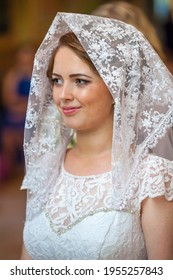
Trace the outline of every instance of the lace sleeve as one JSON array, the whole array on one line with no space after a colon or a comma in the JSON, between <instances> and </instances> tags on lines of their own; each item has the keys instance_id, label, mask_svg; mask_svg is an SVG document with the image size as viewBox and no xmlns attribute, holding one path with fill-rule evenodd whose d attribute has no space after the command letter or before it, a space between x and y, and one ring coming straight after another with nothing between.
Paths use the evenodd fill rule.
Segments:
<instances>
[{"instance_id":1,"label":"lace sleeve","mask_svg":"<svg viewBox=\"0 0 173 280\"><path fill-rule=\"evenodd\" d=\"M169 201L173 200L173 161L170 161L166 159L157 156L151 155L146 158L146 159L143 163L143 167L141 170L141 186L139 194L139 205L145 198L149 197L154 198L160 196L165 196L165 198Z\"/></svg>"},{"instance_id":2,"label":"lace sleeve","mask_svg":"<svg viewBox=\"0 0 173 280\"><path fill-rule=\"evenodd\" d=\"M140 210L142 201L147 197L154 198L160 196L165 196L165 199L169 201L173 200L173 161L168 160L154 155L148 155L138 168L138 170L125 194L124 201L124 205L127 210L132 211Z\"/></svg>"}]
</instances>

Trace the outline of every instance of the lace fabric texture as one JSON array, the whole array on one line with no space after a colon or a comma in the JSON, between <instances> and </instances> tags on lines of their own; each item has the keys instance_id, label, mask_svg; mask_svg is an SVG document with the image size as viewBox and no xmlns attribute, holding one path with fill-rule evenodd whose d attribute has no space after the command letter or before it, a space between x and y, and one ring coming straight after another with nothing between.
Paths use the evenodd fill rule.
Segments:
<instances>
[{"instance_id":1,"label":"lace fabric texture","mask_svg":"<svg viewBox=\"0 0 173 280\"><path fill-rule=\"evenodd\" d=\"M164 140L168 148L162 149L162 157L173 161L173 78L165 66L151 46L141 33L131 26L122 22L116 20L87 15L64 13L58 13L40 47L36 55L35 59L26 119L24 148L26 161L26 175L22 186L42 193L49 183L55 177L54 172L60 169L61 162L73 133L73 131L64 126L52 98L52 88L46 76L46 71L51 53L57 45L60 37L67 32L71 31L75 33L81 43L96 67L100 75L109 89L115 101L114 114L114 121L112 151L112 185L114 186L115 198L114 204L118 208L122 207L124 196L129 186L133 181L133 177L137 181L139 180L138 173L140 164L152 149L156 155L160 155L160 150L164 145Z\"/></svg>"},{"instance_id":2,"label":"lace fabric texture","mask_svg":"<svg viewBox=\"0 0 173 280\"><path fill-rule=\"evenodd\" d=\"M114 195L111 183L111 172L98 175L88 176L75 176L66 172L63 168L57 178L56 183L47 197L47 201L42 210L33 218L32 211L37 207L31 194L28 195L27 212L27 217L24 234L25 244L31 256L35 259L96 259L147 259L140 219L141 202L147 197L156 197L164 195L167 200L173 199L173 166L172 162L150 154L141 167L141 179L137 188L129 188L127 193L124 198L126 201L126 210L117 210L114 204ZM27 218L31 216L32 219Z\"/></svg>"},{"instance_id":3,"label":"lace fabric texture","mask_svg":"<svg viewBox=\"0 0 173 280\"><path fill-rule=\"evenodd\" d=\"M118 209L115 202L116 194L112 185L112 175L110 171L103 174L90 176L75 176L66 172L63 167L59 174L56 175L56 179L45 189L42 196L40 192L28 190L27 213L27 219L31 220L34 214L44 210L47 216L51 222L52 228L55 232L60 233L64 232L79 222L86 217L94 214L98 212L105 212L114 210L119 211L126 211L130 213L140 212L141 208L141 202L148 197L155 198L153 197L164 196L169 201L173 200L173 164L172 162L150 154L141 165L138 171L140 174L134 178L132 183L124 194L122 206ZM42 208L40 210L40 204L42 204Z\"/></svg>"},{"instance_id":4,"label":"lace fabric texture","mask_svg":"<svg viewBox=\"0 0 173 280\"><path fill-rule=\"evenodd\" d=\"M101 211L105 212L113 210L116 210L114 203L114 191L111 184L112 180L111 171L104 174L92 176L74 176L63 170L59 177L56 185L50 196L45 208L47 216L51 222L52 228L55 232L60 233L65 231L86 217ZM141 203L145 198L149 197L153 198L164 195L167 200L169 201L173 199L173 165L170 161L151 155L145 161L141 168L140 178L140 182L134 182L133 187L129 188L124 197L124 203L125 209L131 213L138 211L139 213L141 208Z\"/></svg>"},{"instance_id":5,"label":"lace fabric texture","mask_svg":"<svg viewBox=\"0 0 173 280\"><path fill-rule=\"evenodd\" d=\"M28 252L33 259L43 259L48 260L52 259L61 260L87 260L85 259L94 260L98 260L121 259L125 260L132 259L136 260L139 259L147 259L146 250L140 224L140 218L138 213L132 214L121 211L112 211L108 212L100 212L87 217L62 234L55 233L50 226L49 222L45 216L44 211L32 220L26 222L24 230L24 242Z\"/></svg>"},{"instance_id":6,"label":"lace fabric texture","mask_svg":"<svg viewBox=\"0 0 173 280\"><path fill-rule=\"evenodd\" d=\"M52 228L58 233L64 232L65 231L86 217L94 214L101 211L111 211L111 209L114 209L113 200L114 195L113 190L111 186L111 171L104 174L92 176L74 176L68 173L63 169L59 177L54 189L49 198L45 208L46 213L53 226Z\"/></svg>"},{"instance_id":7,"label":"lace fabric texture","mask_svg":"<svg viewBox=\"0 0 173 280\"><path fill-rule=\"evenodd\" d=\"M28 195L26 225L26 231L32 236L30 225L35 233L34 224L38 222L41 226L44 218L45 229L53 235L52 240L62 238L62 243L65 244L65 239L61 236L68 235L68 239L75 235L73 229L78 236L82 225L83 232L89 231L84 225L90 226L90 222L96 226L92 233L97 236L96 230L99 226L95 219L96 215L105 216L111 213L115 214L113 222L118 227L121 222L120 217L124 220L125 214L129 213L129 219L127 232L133 229L133 223L138 225L134 232L140 241L134 248L138 251L135 258L139 258L140 252L144 248L141 231L139 213L141 205L141 201L147 197L156 197L162 195L168 200L173 200L173 78L157 54L142 34L133 27L117 20L87 15L68 13L58 13L36 54L32 78L26 118L24 147L26 163L26 173L22 188L28 190ZM51 54L58 44L60 36L68 32L74 32L91 59L114 99L114 114L112 144L112 154L111 171L103 176L85 178L73 177L63 171L62 164L68 145L75 131L65 127L53 101L52 89L46 74L47 68ZM116 256L122 258L119 253L114 252L110 255L106 253L99 258ZM46 232L41 238L42 242L48 239ZM117 241L125 228L122 225ZM73 255L75 248L73 243L71 257L78 257ZM132 242L128 249L132 251L134 243ZM41 248L39 241L34 240L37 244ZM78 246L82 248L82 240ZM124 250L123 258L127 257ZM125 236L120 243L125 242ZM61 248L68 248L64 244ZM106 239L103 235L102 242ZM133 219L137 215L139 219ZM106 227L111 228L109 223ZM95 258L99 257L96 253Z\"/></svg>"}]
</instances>

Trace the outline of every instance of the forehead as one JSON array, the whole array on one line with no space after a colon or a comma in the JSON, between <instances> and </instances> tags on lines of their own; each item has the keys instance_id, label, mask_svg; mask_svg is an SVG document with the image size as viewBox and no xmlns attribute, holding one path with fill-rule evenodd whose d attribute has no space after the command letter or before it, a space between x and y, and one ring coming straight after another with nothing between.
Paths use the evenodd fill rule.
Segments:
<instances>
[{"instance_id":1,"label":"forehead","mask_svg":"<svg viewBox=\"0 0 173 280\"><path fill-rule=\"evenodd\" d=\"M78 69L89 72L94 74L94 72L86 61L78 56L73 50L68 47L64 46L61 46L57 51L55 56L53 68L54 70L59 69L63 70L64 71L72 71L70 70L77 71Z\"/></svg>"}]
</instances>

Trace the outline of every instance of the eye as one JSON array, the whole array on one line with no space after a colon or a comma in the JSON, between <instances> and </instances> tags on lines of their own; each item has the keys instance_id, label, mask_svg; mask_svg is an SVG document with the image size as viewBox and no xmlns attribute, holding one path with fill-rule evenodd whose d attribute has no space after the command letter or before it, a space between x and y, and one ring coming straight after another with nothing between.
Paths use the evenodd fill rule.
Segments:
<instances>
[{"instance_id":1,"label":"eye","mask_svg":"<svg viewBox=\"0 0 173 280\"><path fill-rule=\"evenodd\" d=\"M76 84L83 86L81 85L87 85L90 81L82 79L79 79L79 78L75 80Z\"/></svg>"},{"instance_id":2,"label":"eye","mask_svg":"<svg viewBox=\"0 0 173 280\"><path fill-rule=\"evenodd\" d=\"M63 80L62 79L57 77L53 77L52 79L51 77L51 84L54 85L59 85L63 84Z\"/></svg>"}]
</instances>

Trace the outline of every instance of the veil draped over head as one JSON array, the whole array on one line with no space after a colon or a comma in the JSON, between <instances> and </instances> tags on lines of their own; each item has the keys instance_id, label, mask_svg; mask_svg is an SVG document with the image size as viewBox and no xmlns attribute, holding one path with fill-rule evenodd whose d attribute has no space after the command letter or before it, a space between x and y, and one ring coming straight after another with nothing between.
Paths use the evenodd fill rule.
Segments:
<instances>
[{"instance_id":1,"label":"veil draped over head","mask_svg":"<svg viewBox=\"0 0 173 280\"><path fill-rule=\"evenodd\" d=\"M26 174L23 183L23 187L37 193L37 206L44 203L45 195L49 188L55 181L68 144L73 134L72 130L64 126L52 97L52 89L46 74L49 60L53 50L57 47L59 39L64 33L73 32L77 36L108 88L114 99L114 115L112 147L112 183L115 195L114 205L116 209L124 209L128 208L127 198L133 193L137 194L141 179L141 171L144 167L143 163L149 154L157 155L158 161L167 161L166 170L162 175L171 178L171 189L165 193L169 201L173 198L173 78L157 54L142 34L133 27L118 20L86 15L70 13L58 13L55 18L36 55L34 66L26 120L24 146L26 162ZM131 185L131 192L127 191Z\"/></svg>"}]
</instances>

